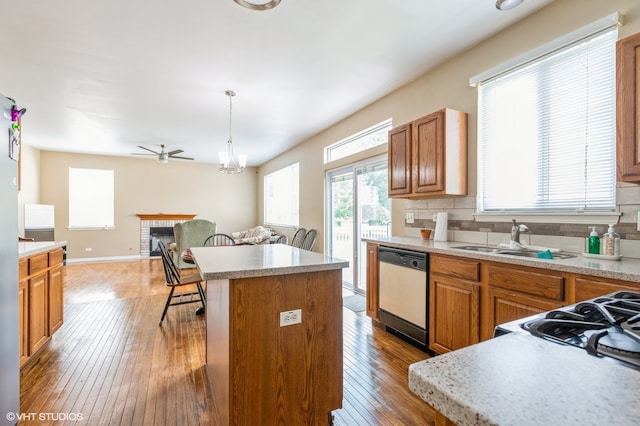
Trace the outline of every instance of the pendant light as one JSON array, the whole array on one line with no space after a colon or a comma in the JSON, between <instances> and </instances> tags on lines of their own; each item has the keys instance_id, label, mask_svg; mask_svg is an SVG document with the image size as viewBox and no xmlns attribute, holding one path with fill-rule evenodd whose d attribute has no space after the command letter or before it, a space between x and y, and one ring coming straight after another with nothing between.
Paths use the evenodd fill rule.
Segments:
<instances>
[{"instance_id":1,"label":"pendant light","mask_svg":"<svg viewBox=\"0 0 640 426\"><path fill-rule=\"evenodd\" d=\"M242 173L246 167L247 157L246 155L239 155L235 159L233 152L233 145L231 132L232 128L232 97L235 96L235 92L231 90L227 90L225 93L229 98L230 107L229 110L229 136L227 148L227 152L219 152L219 156L220 166L219 171L228 174L233 174Z\"/></svg>"},{"instance_id":2,"label":"pendant light","mask_svg":"<svg viewBox=\"0 0 640 426\"><path fill-rule=\"evenodd\" d=\"M516 7L521 4L524 0L497 0L495 6L498 10L508 10Z\"/></svg>"}]
</instances>

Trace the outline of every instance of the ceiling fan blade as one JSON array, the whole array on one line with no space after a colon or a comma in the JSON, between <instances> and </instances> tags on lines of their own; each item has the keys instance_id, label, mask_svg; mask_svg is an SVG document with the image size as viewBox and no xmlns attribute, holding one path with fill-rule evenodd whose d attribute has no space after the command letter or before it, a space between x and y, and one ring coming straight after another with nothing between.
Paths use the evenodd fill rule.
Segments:
<instances>
[{"instance_id":1,"label":"ceiling fan blade","mask_svg":"<svg viewBox=\"0 0 640 426\"><path fill-rule=\"evenodd\" d=\"M177 156L173 155L169 155L169 158L178 159L190 160L194 160L194 158L188 157Z\"/></svg>"},{"instance_id":2,"label":"ceiling fan blade","mask_svg":"<svg viewBox=\"0 0 640 426\"><path fill-rule=\"evenodd\" d=\"M158 155L161 153L152 150L143 146L138 146L138 148L140 148L150 152L156 155Z\"/></svg>"},{"instance_id":3,"label":"ceiling fan blade","mask_svg":"<svg viewBox=\"0 0 640 426\"><path fill-rule=\"evenodd\" d=\"M170 156L176 154L178 154L184 152L184 151L180 149L176 149L178 150L175 150L168 152L169 157Z\"/></svg>"},{"instance_id":4,"label":"ceiling fan blade","mask_svg":"<svg viewBox=\"0 0 640 426\"><path fill-rule=\"evenodd\" d=\"M150 156L156 156L159 154L143 153L130 153L133 155Z\"/></svg>"}]
</instances>

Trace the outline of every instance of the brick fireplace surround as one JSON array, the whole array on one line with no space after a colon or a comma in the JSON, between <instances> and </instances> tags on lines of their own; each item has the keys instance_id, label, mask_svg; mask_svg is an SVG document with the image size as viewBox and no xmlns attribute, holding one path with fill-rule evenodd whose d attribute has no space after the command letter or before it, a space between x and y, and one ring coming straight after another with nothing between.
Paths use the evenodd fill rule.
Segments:
<instances>
[{"instance_id":1,"label":"brick fireplace surround","mask_svg":"<svg viewBox=\"0 0 640 426\"><path fill-rule=\"evenodd\" d=\"M143 258L150 257L150 228L154 227L172 227L177 223L181 223L193 219L197 214L173 214L157 213L155 214L136 214L140 219L140 256Z\"/></svg>"}]
</instances>

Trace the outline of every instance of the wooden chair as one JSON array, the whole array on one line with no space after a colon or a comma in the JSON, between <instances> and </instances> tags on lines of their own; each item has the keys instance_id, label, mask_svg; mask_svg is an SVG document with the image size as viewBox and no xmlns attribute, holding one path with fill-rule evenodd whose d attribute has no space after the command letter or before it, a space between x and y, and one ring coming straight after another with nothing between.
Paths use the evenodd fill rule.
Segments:
<instances>
[{"instance_id":1,"label":"wooden chair","mask_svg":"<svg viewBox=\"0 0 640 426\"><path fill-rule=\"evenodd\" d=\"M312 251L316 241L317 237L317 231L314 229L312 229L307 232L300 248L307 250Z\"/></svg>"},{"instance_id":2,"label":"wooden chair","mask_svg":"<svg viewBox=\"0 0 640 426\"><path fill-rule=\"evenodd\" d=\"M295 233L291 241L291 246L294 247L301 248L307 232L305 228L299 228Z\"/></svg>"},{"instance_id":3,"label":"wooden chair","mask_svg":"<svg viewBox=\"0 0 640 426\"><path fill-rule=\"evenodd\" d=\"M236 245L235 241L230 235L222 233L217 233L208 237L205 241L203 245L204 247L217 246L223 246Z\"/></svg>"},{"instance_id":4,"label":"wooden chair","mask_svg":"<svg viewBox=\"0 0 640 426\"><path fill-rule=\"evenodd\" d=\"M199 273L185 275L181 275L180 270L175 264L168 250L162 241L158 241L158 246L160 250L165 273L166 283L171 289L167 299L159 325L162 326L162 323L167 313L169 306L181 305L191 303L201 303L203 307L196 309L196 314L204 313L205 303L205 294L202 285L202 278ZM192 291L180 293L174 293L177 287L196 284L197 291Z\"/></svg>"}]
</instances>

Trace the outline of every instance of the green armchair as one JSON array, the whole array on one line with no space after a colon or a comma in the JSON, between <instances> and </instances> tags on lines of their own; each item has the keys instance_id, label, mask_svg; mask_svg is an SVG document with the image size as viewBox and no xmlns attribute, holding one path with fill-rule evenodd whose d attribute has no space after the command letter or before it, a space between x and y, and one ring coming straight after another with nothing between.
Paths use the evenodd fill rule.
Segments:
<instances>
[{"instance_id":1,"label":"green armchair","mask_svg":"<svg viewBox=\"0 0 640 426\"><path fill-rule=\"evenodd\" d=\"M194 247L202 247L206 239L210 236L216 233L216 223L203 219L195 219L181 223L174 224L174 231L175 245L172 246L171 253L175 264L182 269L191 268L195 267L192 263L188 263L183 260L182 255L187 248Z\"/></svg>"}]
</instances>

